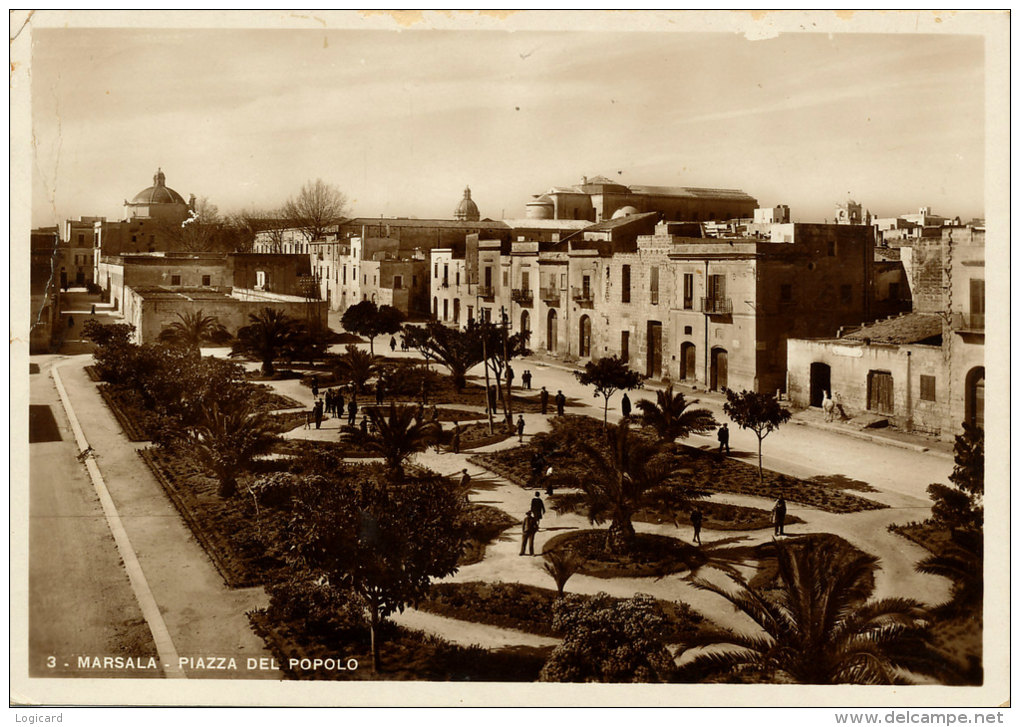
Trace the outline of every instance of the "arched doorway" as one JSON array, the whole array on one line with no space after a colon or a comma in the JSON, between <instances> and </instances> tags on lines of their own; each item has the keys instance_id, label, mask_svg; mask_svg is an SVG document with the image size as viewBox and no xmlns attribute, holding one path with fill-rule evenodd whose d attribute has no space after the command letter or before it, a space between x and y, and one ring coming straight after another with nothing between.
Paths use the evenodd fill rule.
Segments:
<instances>
[{"instance_id":1,"label":"arched doorway","mask_svg":"<svg viewBox=\"0 0 1020 727\"><path fill-rule=\"evenodd\" d=\"M520 318L520 331L526 341L530 336L530 316L528 310L522 310Z\"/></svg>"},{"instance_id":2,"label":"arched doorway","mask_svg":"<svg viewBox=\"0 0 1020 727\"><path fill-rule=\"evenodd\" d=\"M720 390L728 387L728 353L725 349L719 348L713 348L711 352L711 364L710 389L715 390Z\"/></svg>"},{"instance_id":3,"label":"arched doorway","mask_svg":"<svg viewBox=\"0 0 1020 727\"><path fill-rule=\"evenodd\" d=\"M688 341L681 344L680 369L680 379L690 381L696 379L696 345Z\"/></svg>"},{"instance_id":4,"label":"arched doorway","mask_svg":"<svg viewBox=\"0 0 1020 727\"><path fill-rule=\"evenodd\" d=\"M810 367L810 406L817 407L821 407L823 403L826 393L831 391L831 370L829 365L821 362L813 362Z\"/></svg>"},{"instance_id":5,"label":"arched doorway","mask_svg":"<svg viewBox=\"0 0 1020 727\"><path fill-rule=\"evenodd\" d=\"M590 357L591 353L591 320L589 316L585 315L580 319L579 330L579 344L578 355L581 357Z\"/></svg>"},{"instance_id":6,"label":"arched doorway","mask_svg":"<svg viewBox=\"0 0 1020 727\"><path fill-rule=\"evenodd\" d=\"M555 352L557 348L557 338L558 330L557 313L556 309L551 308L548 313L547 320L547 326L546 343L547 351L551 352Z\"/></svg>"},{"instance_id":7,"label":"arched doorway","mask_svg":"<svg viewBox=\"0 0 1020 727\"><path fill-rule=\"evenodd\" d=\"M970 370L966 377L965 404L965 421L969 424L983 429L984 397L984 384L985 374L984 367L977 367Z\"/></svg>"}]
</instances>

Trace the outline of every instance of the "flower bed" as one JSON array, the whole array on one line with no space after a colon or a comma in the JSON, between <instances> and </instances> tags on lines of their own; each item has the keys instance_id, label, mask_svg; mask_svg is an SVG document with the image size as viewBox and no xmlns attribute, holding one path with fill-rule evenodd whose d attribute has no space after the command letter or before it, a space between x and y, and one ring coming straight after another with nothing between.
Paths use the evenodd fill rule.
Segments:
<instances>
[{"instance_id":1,"label":"flower bed","mask_svg":"<svg viewBox=\"0 0 1020 727\"><path fill-rule=\"evenodd\" d=\"M734 505L706 500L697 500L694 505L703 513L703 528L707 530L734 531L746 531L773 527L771 512L757 508ZM690 527L689 511L671 513L657 508L644 508L634 512L633 521L654 524L674 523L683 528ZM586 509L583 493L571 493L552 495L551 507L559 513L579 513L586 517ZM788 514L785 521L786 525L804 522L798 516Z\"/></svg>"},{"instance_id":2,"label":"flower bed","mask_svg":"<svg viewBox=\"0 0 1020 727\"><path fill-rule=\"evenodd\" d=\"M175 506L195 537L205 550L230 588L241 588L272 582L284 565L267 553L267 543L280 542L277 533L285 525L279 512L263 507L256 516L253 500L241 494L227 500L219 497L215 480L207 475L200 466L181 453L160 448L147 448L138 452ZM246 476L239 479L239 494L246 490Z\"/></svg>"},{"instance_id":3,"label":"flower bed","mask_svg":"<svg viewBox=\"0 0 1020 727\"><path fill-rule=\"evenodd\" d=\"M552 628L553 605L558 598L556 590L516 583L471 581L460 583L441 583L432 586L428 598L416 607L421 610L456 619L522 631L542 636L555 637L559 635ZM658 601L673 628L668 638L678 641L696 631L703 618L684 603Z\"/></svg>"},{"instance_id":4,"label":"flower bed","mask_svg":"<svg viewBox=\"0 0 1020 727\"><path fill-rule=\"evenodd\" d=\"M534 682L553 648L513 647L495 650L455 645L438 637L384 623L381 627L381 667L378 673L372 672L368 631L358 638L310 629L301 620L287 621L270 619L265 610L258 609L248 613L253 629L265 642L288 678L303 680L400 680ZM359 667L353 671L293 669L289 666L291 659L355 659Z\"/></svg>"},{"instance_id":5,"label":"flower bed","mask_svg":"<svg viewBox=\"0 0 1020 727\"><path fill-rule=\"evenodd\" d=\"M466 529L467 540L464 551L458 561L459 565L464 566L480 562L484 557L486 546L498 538L504 530L520 522L499 508L491 506L472 503L468 505L464 518Z\"/></svg>"},{"instance_id":6,"label":"flower bed","mask_svg":"<svg viewBox=\"0 0 1020 727\"><path fill-rule=\"evenodd\" d=\"M599 578L634 577L659 577L673 573L694 570L705 562L705 556L700 550L680 540L664 536L639 533L635 536L634 545L630 553L622 554L609 553L606 548L607 529L577 531L556 536L547 541L543 548L544 553L560 548L571 551L581 558L581 566L577 573Z\"/></svg>"},{"instance_id":7,"label":"flower bed","mask_svg":"<svg viewBox=\"0 0 1020 727\"><path fill-rule=\"evenodd\" d=\"M84 370L89 379L95 382L99 382L103 381L102 377L97 367L93 365L85 366Z\"/></svg>"},{"instance_id":8,"label":"flower bed","mask_svg":"<svg viewBox=\"0 0 1020 727\"><path fill-rule=\"evenodd\" d=\"M140 395L128 388L107 384L101 384L98 388L99 393L110 410L121 426L128 439L133 442L150 441L149 431L155 423L156 415L143 406Z\"/></svg>"},{"instance_id":9,"label":"flower bed","mask_svg":"<svg viewBox=\"0 0 1020 727\"><path fill-rule=\"evenodd\" d=\"M478 448L495 444L516 435L497 422L493 423L493 433L489 434L488 421L475 423L461 427L460 446L461 450Z\"/></svg>"}]
</instances>

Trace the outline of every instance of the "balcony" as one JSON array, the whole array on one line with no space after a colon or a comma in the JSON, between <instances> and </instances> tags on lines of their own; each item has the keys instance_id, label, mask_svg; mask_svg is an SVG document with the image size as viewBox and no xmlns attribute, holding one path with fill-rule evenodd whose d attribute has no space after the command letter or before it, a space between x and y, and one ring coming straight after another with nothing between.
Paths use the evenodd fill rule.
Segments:
<instances>
[{"instance_id":1,"label":"balcony","mask_svg":"<svg viewBox=\"0 0 1020 727\"><path fill-rule=\"evenodd\" d=\"M725 298L701 298L701 311L708 315L728 315L732 314L732 304L731 299Z\"/></svg>"},{"instance_id":2,"label":"balcony","mask_svg":"<svg viewBox=\"0 0 1020 727\"><path fill-rule=\"evenodd\" d=\"M574 302L582 307L591 308L593 307L593 295L591 290L589 289L573 287L571 296Z\"/></svg>"},{"instance_id":3,"label":"balcony","mask_svg":"<svg viewBox=\"0 0 1020 727\"><path fill-rule=\"evenodd\" d=\"M495 296L495 292L494 287L490 286L479 285L477 288L477 295L482 298L487 299L493 299Z\"/></svg>"},{"instance_id":4,"label":"balcony","mask_svg":"<svg viewBox=\"0 0 1020 727\"><path fill-rule=\"evenodd\" d=\"M985 313L953 313L951 324L953 330L960 333L984 333L985 325Z\"/></svg>"},{"instance_id":5,"label":"balcony","mask_svg":"<svg viewBox=\"0 0 1020 727\"><path fill-rule=\"evenodd\" d=\"M519 289L513 289L511 295L512 301L524 307L533 307L534 295L531 290Z\"/></svg>"},{"instance_id":6,"label":"balcony","mask_svg":"<svg viewBox=\"0 0 1020 727\"><path fill-rule=\"evenodd\" d=\"M553 287L549 288L540 288L540 299L548 305L552 305L554 306L559 305L561 297L561 292L559 288Z\"/></svg>"}]
</instances>

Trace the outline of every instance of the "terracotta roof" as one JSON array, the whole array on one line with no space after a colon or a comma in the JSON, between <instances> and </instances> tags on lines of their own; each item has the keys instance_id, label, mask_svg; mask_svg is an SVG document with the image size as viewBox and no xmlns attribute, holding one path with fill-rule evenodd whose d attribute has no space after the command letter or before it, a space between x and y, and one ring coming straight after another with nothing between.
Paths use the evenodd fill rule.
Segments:
<instances>
[{"instance_id":1,"label":"terracotta roof","mask_svg":"<svg viewBox=\"0 0 1020 727\"><path fill-rule=\"evenodd\" d=\"M875 343L885 343L904 344L915 343L941 336L943 328L942 320L937 314L917 313L909 313L890 319L874 322L843 336L844 339L863 341L867 339Z\"/></svg>"}]
</instances>

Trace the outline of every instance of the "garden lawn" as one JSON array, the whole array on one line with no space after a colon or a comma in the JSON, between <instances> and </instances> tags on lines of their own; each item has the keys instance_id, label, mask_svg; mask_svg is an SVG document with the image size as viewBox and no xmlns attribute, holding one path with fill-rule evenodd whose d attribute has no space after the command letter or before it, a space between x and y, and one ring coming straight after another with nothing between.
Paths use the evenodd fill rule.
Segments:
<instances>
[{"instance_id":1,"label":"garden lawn","mask_svg":"<svg viewBox=\"0 0 1020 727\"><path fill-rule=\"evenodd\" d=\"M659 577L683 571L694 571L705 562L706 557L699 549L678 539L665 536L641 533L636 534L632 548L629 552L620 554L609 552L606 547L608 529L574 531L555 536L544 544L543 554L561 548L577 554L581 562L577 573L598 578L610 578Z\"/></svg>"},{"instance_id":2,"label":"garden lawn","mask_svg":"<svg viewBox=\"0 0 1020 727\"><path fill-rule=\"evenodd\" d=\"M471 565L483 561L487 545L496 540L504 530L520 522L501 509L494 506L470 503L467 507L464 516L464 523L466 531L466 540L464 550L458 562L460 566Z\"/></svg>"}]
</instances>

